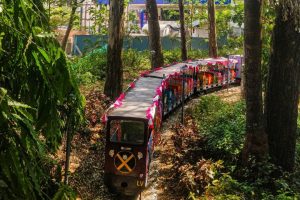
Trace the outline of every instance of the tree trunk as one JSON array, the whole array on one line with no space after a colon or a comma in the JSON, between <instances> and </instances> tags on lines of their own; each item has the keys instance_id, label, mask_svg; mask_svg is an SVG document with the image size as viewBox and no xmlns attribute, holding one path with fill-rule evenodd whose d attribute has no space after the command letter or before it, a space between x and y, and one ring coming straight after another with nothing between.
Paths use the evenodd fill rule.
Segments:
<instances>
[{"instance_id":1,"label":"tree trunk","mask_svg":"<svg viewBox=\"0 0 300 200\"><path fill-rule=\"evenodd\" d=\"M277 11L277 15L275 25L273 32L273 40L269 70L269 75L266 99L266 129L269 140L269 151L272 161L277 165L281 166L284 170L291 171L294 169L295 157L295 150L297 131L297 118L298 112L299 90L298 92L300 75L300 33L296 29L294 19L300 18L300 14L293 10L292 6L297 5L298 0L292 0L289 2L293 2L291 6L287 4L278 6Z\"/></svg>"},{"instance_id":2,"label":"tree trunk","mask_svg":"<svg viewBox=\"0 0 300 200\"><path fill-rule=\"evenodd\" d=\"M262 159L267 155L268 149L268 143L266 134L264 128L263 120L262 97L261 63L262 44L261 39L261 12L262 0L245 0L245 5L244 9L245 15L244 46L245 52L245 75L246 109L246 139L243 151L243 163L247 164L249 156L252 155L258 159Z\"/></svg>"},{"instance_id":3,"label":"tree trunk","mask_svg":"<svg viewBox=\"0 0 300 200\"><path fill-rule=\"evenodd\" d=\"M180 20L180 25L181 41L181 58L183 61L187 60L187 55L186 38L185 26L184 19L184 11L183 0L179 0L179 4Z\"/></svg>"},{"instance_id":4,"label":"tree trunk","mask_svg":"<svg viewBox=\"0 0 300 200\"><path fill-rule=\"evenodd\" d=\"M77 7L78 3L77 5L77 0L74 0L72 4L72 6L70 18L68 24L68 26L66 32L62 41L62 45L61 45L63 50L66 50L66 48L69 36L71 31L73 27L73 24L75 19L75 15Z\"/></svg>"},{"instance_id":5,"label":"tree trunk","mask_svg":"<svg viewBox=\"0 0 300 200\"><path fill-rule=\"evenodd\" d=\"M107 63L107 69L105 86L104 91L105 94L113 99L113 100L119 96L122 91L123 77L123 71L122 60L121 56L123 44L123 20L124 4L124 0L110 0L110 4L109 23L108 38Z\"/></svg>"},{"instance_id":6,"label":"tree trunk","mask_svg":"<svg viewBox=\"0 0 300 200\"><path fill-rule=\"evenodd\" d=\"M215 0L208 0L208 12L209 30L209 56L215 58L218 56L217 49L217 44L216 27L215 10Z\"/></svg>"},{"instance_id":7,"label":"tree trunk","mask_svg":"<svg viewBox=\"0 0 300 200\"><path fill-rule=\"evenodd\" d=\"M152 69L155 68L163 66L164 63L162 51L160 33L160 29L158 19L158 13L156 0L147 0L146 3L146 8L148 16L148 26L149 38L149 42L151 57L151 65Z\"/></svg>"},{"instance_id":8,"label":"tree trunk","mask_svg":"<svg viewBox=\"0 0 300 200\"><path fill-rule=\"evenodd\" d=\"M245 68L246 67L242 66L241 71L241 86L240 84L241 90L241 97L242 99L246 99L246 95L245 82ZM243 64L244 66L244 63Z\"/></svg>"}]
</instances>

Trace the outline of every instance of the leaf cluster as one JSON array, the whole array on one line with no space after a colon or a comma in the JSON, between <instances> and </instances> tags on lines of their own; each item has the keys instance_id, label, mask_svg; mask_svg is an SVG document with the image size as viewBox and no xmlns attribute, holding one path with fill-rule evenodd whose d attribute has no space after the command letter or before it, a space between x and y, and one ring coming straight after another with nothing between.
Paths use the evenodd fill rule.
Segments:
<instances>
[{"instance_id":1,"label":"leaf cluster","mask_svg":"<svg viewBox=\"0 0 300 200\"><path fill-rule=\"evenodd\" d=\"M49 20L45 14L43 6L39 1L23 0L1 0L2 11L0 15L1 44L0 55L0 122L0 199L42 199L51 197L55 193L61 178L59 166L49 155L57 150L61 142L64 132L68 131L73 132L82 121L83 99L74 80L71 72L67 64L65 54L54 37L49 31Z\"/></svg>"},{"instance_id":2,"label":"leaf cluster","mask_svg":"<svg viewBox=\"0 0 300 200\"><path fill-rule=\"evenodd\" d=\"M233 160L237 160L242 148L243 144L244 137L245 131L245 104L242 102L236 103L238 104L231 105L220 100L220 98L216 96L205 96L202 97L193 114L197 124L199 132L205 136L207 140L207 147L213 152L219 154L221 159L226 157Z\"/></svg>"}]
</instances>

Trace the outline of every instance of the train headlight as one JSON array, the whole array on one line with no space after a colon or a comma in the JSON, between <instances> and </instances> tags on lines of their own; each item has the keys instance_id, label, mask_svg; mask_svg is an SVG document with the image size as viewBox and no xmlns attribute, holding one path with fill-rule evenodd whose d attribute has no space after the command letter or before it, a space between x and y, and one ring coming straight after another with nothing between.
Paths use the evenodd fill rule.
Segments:
<instances>
[{"instance_id":1,"label":"train headlight","mask_svg":"<svg viewBox=\"0 0 300 200\"><path fill-rule=\"evenodd\" d=\"M143 158L143 154L140 152L139 151L137 156L139 160Z\"/></svg>"},{"instance_id":2,"label":"train headlight","mask_svg":"<svg viewBox=\"0 0 300 200\"><path fill-rule=\"evenodd\" d=\"M114 150L110 150L109 153L109 154L112 158L114 155Z\"/></svg>"}]
</instances>

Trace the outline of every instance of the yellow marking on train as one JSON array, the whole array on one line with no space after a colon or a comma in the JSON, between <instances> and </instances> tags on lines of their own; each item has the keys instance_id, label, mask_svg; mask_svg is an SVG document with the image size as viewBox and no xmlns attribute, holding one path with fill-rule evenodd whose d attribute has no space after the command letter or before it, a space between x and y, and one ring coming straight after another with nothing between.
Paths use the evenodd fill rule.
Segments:
<instances>
[{"instance_id":1,"label":"yellow marking on train","mask_svg":"<svg viewBox=\"0 0 300 200\"><path fill-rule=\"evenodd\" d=\"M134 157L133 154L125 160L123 160L123 159L118 153L117 156L120 160L122 162L121 165L120 164L118 168L117 166L117 170L121 171L119 170L121 169L125 166L130 173L132 170L127 164L130 160Z\"/></svg>"},{"instance_id":2,"label":"yellow marking on train","mask_svg":"<svg viewBox=\"0 0 300 200\"><path fill-rule=\"evenodd\" d=\"M137 185L138 187L142 187L144 183L144 181L141 181L137 180Z\"/></svg>"}]
</instances>

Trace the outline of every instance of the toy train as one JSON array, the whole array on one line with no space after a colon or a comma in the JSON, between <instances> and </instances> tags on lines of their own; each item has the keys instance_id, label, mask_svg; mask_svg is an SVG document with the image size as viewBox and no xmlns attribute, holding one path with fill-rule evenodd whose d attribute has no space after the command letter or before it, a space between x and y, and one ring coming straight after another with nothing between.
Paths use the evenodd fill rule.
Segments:
<instances>
[{"instance_id":1,"label":"toy train","mask_svg":"<svg viewBox=\"0 0 300 200\"><path fill-rule=\"evenodd\" d=\"M147 185L148 180L149 168L155 144L160 136L159 131L163 118L171 112L186 99L195 93L208 91L222 87L222 86L239 82L242 63L242 56L235 55L228 58L206 59L177 63L165 67L142 73L140 78L131 83L125 93L122 93L113 105L108 110L102 118L106 125L106 139L104 177L105 183L112 192L119 193L130 196L136 195L144 189Z\"/></svg>"}]
</instances>

